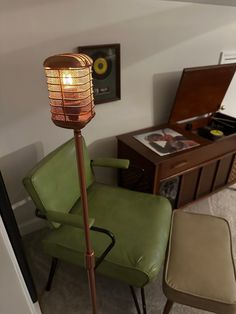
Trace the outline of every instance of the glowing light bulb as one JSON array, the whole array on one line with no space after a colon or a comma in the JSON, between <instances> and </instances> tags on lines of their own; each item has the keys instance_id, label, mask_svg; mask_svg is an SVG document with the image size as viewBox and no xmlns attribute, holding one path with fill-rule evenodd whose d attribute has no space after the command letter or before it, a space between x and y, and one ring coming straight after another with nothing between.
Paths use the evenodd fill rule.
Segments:
<instances>
[{"instance_id":1,"label":"glowing light bulb","mask_svg":"<svg viewBox=\"0 0 236 314\"><path fill-rule=\"evenodd\" d=\"M72 75L70 74L63 74L63 84L66 85L72 85L73 83Z\"/></svg>"}]
</instances>

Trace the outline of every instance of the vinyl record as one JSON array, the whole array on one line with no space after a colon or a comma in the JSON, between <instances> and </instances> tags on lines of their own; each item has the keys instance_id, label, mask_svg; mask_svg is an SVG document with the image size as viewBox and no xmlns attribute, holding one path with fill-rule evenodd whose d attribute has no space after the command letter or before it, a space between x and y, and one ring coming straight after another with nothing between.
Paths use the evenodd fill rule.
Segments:
<instances>
[{"instance_id":1,"label":"vinyl record","mask_svg":"<svg viewBox=\"0 0 236 314\"><path fill-rule=\"evenodd\" d=\"M104 79L109 76L110 72L111 74L112 64L111 60L109 57L106 53L102 52L97 52L97 53L91 56L93 60L93 77L96 79L101 80L99 79Z\"/></svg>"}]
</instances>

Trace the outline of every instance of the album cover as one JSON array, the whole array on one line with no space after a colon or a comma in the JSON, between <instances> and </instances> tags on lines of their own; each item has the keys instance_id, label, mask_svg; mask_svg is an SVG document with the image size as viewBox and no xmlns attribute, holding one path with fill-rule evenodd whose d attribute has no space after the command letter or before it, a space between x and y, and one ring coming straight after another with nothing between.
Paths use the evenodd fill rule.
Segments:
<instances>
[{"instance_id":1,"label":"album cover","mask_svg":"<svg viewBox=\"0 0 236 314\"><path fill-rule=\"evenodd\" d=\"M169 128L166 128L162 129L133 136L136 139L155 152L159 155L162 156L174 153L194 147L199 145L200 144L196 142L187 138L181 134Z\"/></svg>"}]
</instances>

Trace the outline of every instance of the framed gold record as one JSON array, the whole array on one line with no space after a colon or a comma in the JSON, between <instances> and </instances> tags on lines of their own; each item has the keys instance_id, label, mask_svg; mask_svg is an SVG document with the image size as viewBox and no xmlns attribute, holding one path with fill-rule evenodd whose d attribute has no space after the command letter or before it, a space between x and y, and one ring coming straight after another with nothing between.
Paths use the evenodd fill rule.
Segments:
<instances>
[{"instance_id":1,"label":"framed gold record","mask_svg":"<svg viewBox=\"0 0 236 314\"><path fill-rule=\"evenodd\" d=\"M83 46L78 48L78 53L85 53L93 59L93 76L94 96L95 104L98 104L118 100L121 98L120 79L120 44L104 44L106 45Z\"/></svg>"},{"instance_id":2,"label":"framed gold record","mask_svg":"<svg viewBox=\"0 0 236 314\"><path fill-rule=\"evenodd\" d=\"M112 61L110 57L105 53L101 52L97 52L99 53L96 53L91 56L94 62L93 65L93 78L95 79L102 80L106 78L111 74L112 66Z\"/></svg>"}]
</instances>

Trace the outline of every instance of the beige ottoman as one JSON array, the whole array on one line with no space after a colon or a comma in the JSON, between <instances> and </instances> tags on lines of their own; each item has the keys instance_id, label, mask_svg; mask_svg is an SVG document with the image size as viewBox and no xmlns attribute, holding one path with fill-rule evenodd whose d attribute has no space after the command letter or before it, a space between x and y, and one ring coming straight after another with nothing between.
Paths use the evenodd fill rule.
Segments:
<instances>
[{"instance_id":1,"label":"beige ottoman","mask_svg":"<svg viewBox=\"0 0 236 314\"><path fill-rule=\"evenodd\" d=\"M174 302L216 313L229 314L236 313L236 280L234 263L232 253L232 244L230 231L228 222L222 218L213 216L186 212L179 210L173 212L171 231L163 282L163 290L168 300L163 313L168 314Z\"/></svg>"}]
</instances>

